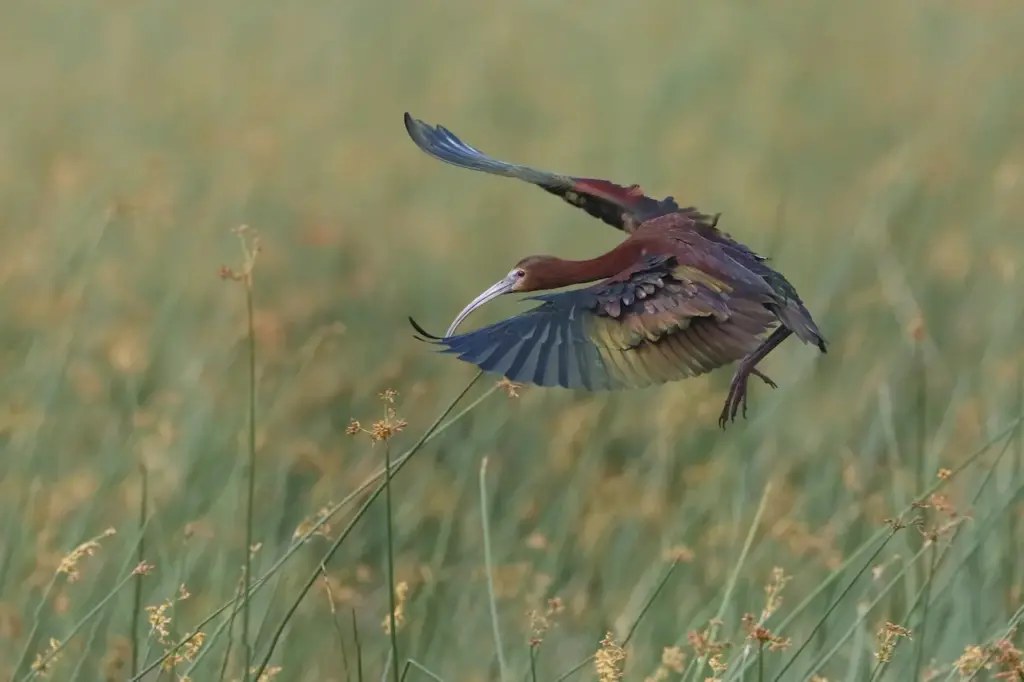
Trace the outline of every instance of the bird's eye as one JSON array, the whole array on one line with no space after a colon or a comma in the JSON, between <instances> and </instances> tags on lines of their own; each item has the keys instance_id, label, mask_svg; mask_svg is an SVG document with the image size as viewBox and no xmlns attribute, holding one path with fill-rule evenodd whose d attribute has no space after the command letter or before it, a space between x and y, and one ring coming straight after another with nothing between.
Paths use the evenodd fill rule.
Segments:
<instances>
[{"instance_id":1,"label":"bird's eye","mask_svg":"<svg viewBox=\"0 0 1024 682\"><path fill-rule=\"evenodd\" d=\"M525 277L525 271L521 269L516 269L514 272L514 276L517 278L521 278Z\"/></svg>"}]
</instances>

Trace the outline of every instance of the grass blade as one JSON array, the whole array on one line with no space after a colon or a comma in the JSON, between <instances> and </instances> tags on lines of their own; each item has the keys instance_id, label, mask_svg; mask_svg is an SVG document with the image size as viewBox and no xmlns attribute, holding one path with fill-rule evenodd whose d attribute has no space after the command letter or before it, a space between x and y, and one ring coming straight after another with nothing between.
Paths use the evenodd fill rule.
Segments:
<instances>
[{"instance_id":1,"label":"grass blade","mask_svg":"<svg viewBox=\"0 0 1024 682\"><path fill-rule=\"evenodd\" d=\"M392 494L391 485L393 473L391 469L390 444L385 440L385 479L384 483L385 499L385 515L387 554L386 558L388 583L389 603L389 614L388 618L391 649L390 656L394 682L400 682L399 657L397 638L396 605L396 586L394 571L394 564L392 502ZM323 569L326 565L326 561L320 565Z\"/></svg>"},{"instance_id":2,"label":"grass blade","mask_svg":"<svg viewBox=\"0 0 1024 682\"><path fill-rule=\"evenodd\" d=\"M407 661L430 678L436 682L445 682L442 678L412 658Z\"/></svg>"},{"instance_id":3,"label":"grass blade","mask_svg":"<svg viewBox=\"0 0 1024 682\"><path fill-rule=\"evenodd\" d=\"M488 458L484 456L481 462L479 473L479 486L485 565L487 576L488 598L493 636L499 667L499 675L501 682L507 681L507 664L505 660L498 616L493 577L493 569L487 493L486 478L486 473Z\"/></svg>"},{"instance_id":4,"label":"grass blade","mask_svg":"<svg viewBox=\"0 0 1024 682\"><path fill-rule=\"evenodd\" d=\"M363 682L362 652L356 613L354 607L351 611L351 620L353 632L353 636L356 653L356 662L357 678L358 682Z\"/></svg>"},{"instance_id":5,"label":"grass blade","mask_svg":"<svg viewBox=\"0 0 1024 682\"><path fill-rule=\"evenodd\" d=\"M219 672L218 682L223 682L226 678L231 656L233 640L232 635L233 627L235 618L234 617L239 608L234 608L227 620L227 630L225 644L225 649ZM240 578L237 593L236 602L241 599L244 588L244 580ZM186 673L186 677L190 675L192 670L198 662L198 659ZM215 639L218 632L211 640Z\"/></svg>"},{"instance_id":6,"label":"grass blade","mask_svg":"<svg viewBox=\"0 0 1024 682\"><path fill-rule=\"evenodd\" d=\"M131 664L131 675L135 676L138 672L139 662L139 628L142 611L142 575L140 572L136 577L130 628ZM137 565L141 567L145 560L145 538L144 531L147 521L148 477L147 467L140 463L139 468L141 487L141 492L139 514L139 537L137 547Z\"/></svg>"},{"instance_id":7,"label":"grass blade","mask_svg":"<svg viewBox=\"0 0 1024 682\"><path fill-rule=\"evenodd\" d=\"M242 612L243 680L249 682L253 657L253 644L250 639L251 599L250 595L253 545L253 527L256 463L256 348L255 319L253 295L253 272L259 248L258 238L254 237L251 245L247 238L247 228L243 225L237 232L241 245L243 260L242 281L244 285L246 305L248 345L248 430L247 436L248 460L246 470L245 544L244 549L243 592L246 596L242 602Z\"/></svg>"}]
</instances>

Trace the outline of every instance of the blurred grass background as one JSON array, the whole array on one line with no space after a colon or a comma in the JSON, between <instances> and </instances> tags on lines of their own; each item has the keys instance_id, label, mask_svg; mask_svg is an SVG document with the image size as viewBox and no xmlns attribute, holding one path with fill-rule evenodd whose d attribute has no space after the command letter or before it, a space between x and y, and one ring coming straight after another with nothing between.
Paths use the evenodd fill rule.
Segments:
<instances>
[{"instance_id":1,"label":"blurred grass background","mask_svg":"<svg viewBox=\"0 0 1024 682\"><path fill-rule=\"evenodd\" d=\"M258 371L257 572L283 554L300 522L346 495L383 464L383 449L344 434L351 417L367 423L381 415L380 392L393 387L408 428L391 445L405 448L476 372L412 340L407 314L437 332L473 296L531 252L589 258L615 245L621 234L527 185L446 167L418 152L401 125L403 111L442 125L495 157L629 184L722 214L723 229L771 258L797 286L831 344L828 356L792 341L763 364L780 390L754 385L749 420L722 433L715 424L730 372L642 391L597 395L525 388L517 399L499 392L424 448L394 482L397 574L410 585L400 649L448 681L497 679L482 552L478 468L486 455L495 585L507 664L521 677L528 668L529 610L558 595L566 607L540 649L538 676L551 680L594 651L607 630L620 642L672 555L685 557L628 644L628 680L654 675L665 646L682 645L715 614L766 484L774 486L723 618L722 633L742 649L741 615L760 612L773 566L789 573L783 615L948 467L953 469L1020 415L1024 154L1023 6L1017 1L817 3L799 0L584 5L577 2L257 2L12 0L0 20L0 443L0 672L9 677L26 645L33 654L69 630L134 563L141 463L150 472L144 604L159 604L184 583L193 595L173 610L177 635L234 595L242 561L247 364L244 291L216 275L241 259L231 228L247 223L263 240L256 275ZM953 481L947 499L974 520L964 523L927 599L930 628L906 613L925 580L927 558L909 566L924 541L913 527L895 536L813 639L786 678L868 679L877 630L886 619L916 630L880 678L907 680L920 668L946 675L967 645L986 643L1006 625L1022 599L1020 439L1015 436ZM333 600L352 656L349 609L355 608L367 677L380 676L387 653L383 513L377 504L327 568L331 592L319 583L292 619L273 658L278 680L346 680L330 608ZM69 644L52 678L125 680L132 591L125 589ZM317 535L254 601L259 652L328 542ZM109 526L117 529L75 582L60 581L37 613L40 595L66 552ZM856 564L782 632L801 643L858 568ZM192 676L217 680L224 640ZM504 300L474 317L479 325L524 307ZM766 654L766 670L780 670L793 649ZM835 656L813 671L810 664L839 643Z\"/></svg>"}]
</instances>

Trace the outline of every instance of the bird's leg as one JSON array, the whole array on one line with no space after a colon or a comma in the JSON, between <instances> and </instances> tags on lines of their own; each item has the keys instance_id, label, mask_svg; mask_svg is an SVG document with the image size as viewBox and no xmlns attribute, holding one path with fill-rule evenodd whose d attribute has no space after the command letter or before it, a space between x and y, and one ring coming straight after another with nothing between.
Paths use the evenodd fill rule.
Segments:
<instances>
[{"instance_id":1,"label":"bird's leg","mask_svg":"<svg viewBox=\"0 0 1024 682\"><path fill-rule=\"evenodd\" d=\"M729 392L719 420L720 427L724 429L728 421L734 421L742 405L744 418L746 417L747 397L747 381L752 374L758 376L774 387L774 382L756 369L756 365L793 333L790 330L780 326L751 353L741 360L731 382Z\"/></svg>"},{"instance_id":2,"label":"bird's leg","mask_svg":"<svg viewBox=\"0 0 1024 682\"><path fill-rule=\"evenodd\" d=\"M776 383L769 377L760 371L755 368L751 369L751 374L760 378L770 387L774 389L778 387Z\"/></svg>"}]
</instances>

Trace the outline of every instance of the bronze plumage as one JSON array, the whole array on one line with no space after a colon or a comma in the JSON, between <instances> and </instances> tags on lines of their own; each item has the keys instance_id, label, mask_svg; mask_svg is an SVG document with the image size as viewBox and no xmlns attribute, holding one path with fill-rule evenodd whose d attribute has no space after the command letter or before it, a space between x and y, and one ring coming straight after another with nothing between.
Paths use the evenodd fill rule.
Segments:
<instances>
[{"instance_id":1,"label":"bronze plumage","mask_svg":"<svg viewBox=\"0 0 1024 682\"><path fill-rule=\"evenodd\" d=\"M591 390L640 387L699 375L738 361L719 423L721 427L747 409L747 380L756 375L774 388L776 384L755 366L791 334L826 353L826 342L793 286L763 258L718 229L718 215L706 215L694 207L680 207L671 196L658 201L645 195L638 186L624 187L605 180L560 175L497 160L468 145L445 128L426 124L405 114L405 124L410 137L429 155L456 166L529 181L629 235L613 250L590 260L572 261L550 256L531 256L520 260L506 276L479 296L458 315L443 338L429 335L413 321L418 332L446 352L513 381ZM594 282L583 288L534 296L541 304L526 312L470 332L454 334L457 327L474 310L503 293L544 291Z\"/></svg>"}]
</instances>

